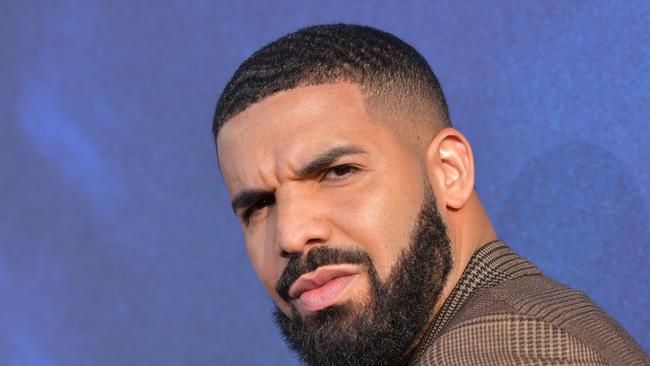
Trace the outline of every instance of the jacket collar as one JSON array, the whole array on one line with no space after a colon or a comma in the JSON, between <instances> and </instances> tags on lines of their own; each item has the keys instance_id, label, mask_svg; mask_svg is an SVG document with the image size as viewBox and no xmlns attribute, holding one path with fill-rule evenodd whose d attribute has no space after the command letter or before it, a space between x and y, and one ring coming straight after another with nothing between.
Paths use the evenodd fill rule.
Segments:
<instances>
[{"instance_id":1,"label":"jacket collar","mask_svg":"<svg viewBox=\"0 0 650 366\"><path fill-rule=\"evenodd\" d=\"M412 352L411 361L416 361L440 334L444 328L457 314L473 293L481 289L495 286L505 281L529 275L540 275L541 273L534 265L511 250L504 242L497 240L484 245L475 252L458 282L450 294L439 312L432 321L416 347Z\"/></svg>"}]
</instances>

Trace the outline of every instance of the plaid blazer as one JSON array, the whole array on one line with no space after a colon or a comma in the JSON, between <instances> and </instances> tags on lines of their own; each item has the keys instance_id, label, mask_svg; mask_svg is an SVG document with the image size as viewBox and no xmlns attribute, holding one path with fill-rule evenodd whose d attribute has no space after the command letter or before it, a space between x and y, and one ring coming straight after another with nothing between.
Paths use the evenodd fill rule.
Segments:
<instances>
[{"instance_id":1,"label":"plaid blazer","mask_svg":"<svg viewBox=\"0 0 650 366\"><path fill-rule=\"evenodd\" d=\"M566 287L545 276L532 264L515 253L501 241L495 241L484 246L475 253L456 286L414 350L408 364L421 366L440 365L650 365L650 359L639 346L619 324L600 309L584 294Z\"/></svg>"}]
</instances>

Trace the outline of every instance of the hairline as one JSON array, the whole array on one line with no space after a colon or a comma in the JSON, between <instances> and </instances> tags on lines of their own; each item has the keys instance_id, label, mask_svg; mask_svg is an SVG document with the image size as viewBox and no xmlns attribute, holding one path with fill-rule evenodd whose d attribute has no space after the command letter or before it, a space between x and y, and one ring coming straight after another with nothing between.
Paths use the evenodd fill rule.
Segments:
<instances>
[{"instance_id":1,"label":"hairline","mask_svg":"<svg viewBox=\"0 0 650 366\"><path fill-rule=\"evenodd\" d=\"M391 123L377 112L386 112L385 114L392 116L397 112L404 109L405 103L399 101L395 94L401 88L389 88L384 86L380 87L371 82L365 82L342 77L329 80L319 80L315 82L311 82L307 76L304 81L298 82L295 86L273 92L254 102L247 105L246 107L224 120L219 122L214 139L217 146L217 154L218 152L218 140L222 128L228 123L252 107L280 93L302 88L321 85L333 85L345 83L349 83L357 86L363 97L363 105L367 113L379 121L385 122L390 127L396 129L401 126L394 126L396 122ZM431 95L430 100L421 95L414 95L415 99L419 99L432 109L430 113L418 113L420 114L428 114L428 116L418 116L417 111L405 111L403 117L407 115L411 117L415 116L417 120L422 119L426 121L410 121L411 124L420 123L430 123L436 131L445 127L451 127L451 123L449 117L443 109L443 106L438 105L435 97ZM395 84L395 81L408 84L409 80L391 80L385 84ZM393 100L393 103L374 103L386 100ZM401 89L407 89L402 84ZM378 93L381 92L387 91L387 93ZM389 98L382 98L387 95Z\"/></svg>"}]
</instances>

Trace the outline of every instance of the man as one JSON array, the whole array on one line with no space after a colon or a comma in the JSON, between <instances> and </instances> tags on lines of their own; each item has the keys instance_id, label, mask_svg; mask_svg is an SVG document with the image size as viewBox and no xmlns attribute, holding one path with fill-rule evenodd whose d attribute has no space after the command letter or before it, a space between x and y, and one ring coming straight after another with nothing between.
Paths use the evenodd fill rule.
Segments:
<instances>
[{"instance_id":1,"label":"man","mask_svg":"<svg viewBox=\"0 0 650 366\"><path fill-rule=\"evenodd\" d=\"M309 365L375 365L618 364L650 364L648 357L623 329L582 294L554 282L499 241L474 187L475 170L471 147L463 135L452 127L445 100L437 79L421 55L396 37L372 28L353 25L326 25L306 28L286 36L260 49L241 65L224 90L217 105L213 127L222 174L243 229L249 256L257 273L276 304L275 319L290 347Z\"/></svg>"}]
</instances>

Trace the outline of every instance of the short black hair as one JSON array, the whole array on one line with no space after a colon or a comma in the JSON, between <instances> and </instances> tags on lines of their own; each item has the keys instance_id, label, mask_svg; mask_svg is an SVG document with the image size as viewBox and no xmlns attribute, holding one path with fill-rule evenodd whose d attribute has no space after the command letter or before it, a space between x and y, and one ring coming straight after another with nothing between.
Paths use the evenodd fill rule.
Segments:
<instances>
[{"instance_id":1,"label":"short black hair","mask_svg":"<svg viewBox=\"0 0 650 366\"><path fill-rule=\"evenodd\" d=\"M304 86L341 82L358 83L367 100L376 97L398 99L393 101L410 109L427 111L428 117L435 120L439 127L451 126L447 104L438 80L425 59L412 47L393 35L368 26L345 24L331 24L306 27L282 37L260 49L242 63L224 89L218 101L213 121L213 132L215 139L225 122L250 106L278 92Z\"/></svg>"}]
</instances>

